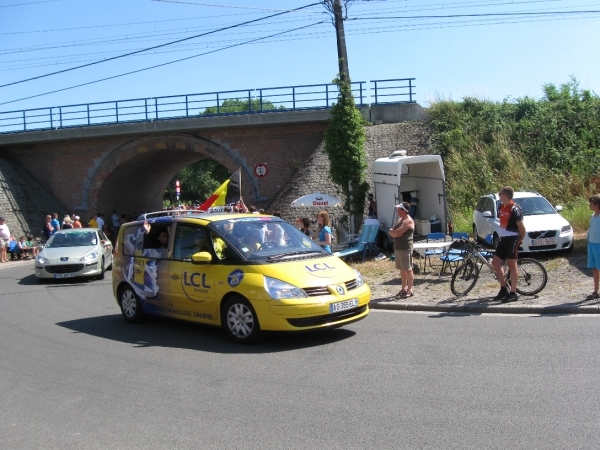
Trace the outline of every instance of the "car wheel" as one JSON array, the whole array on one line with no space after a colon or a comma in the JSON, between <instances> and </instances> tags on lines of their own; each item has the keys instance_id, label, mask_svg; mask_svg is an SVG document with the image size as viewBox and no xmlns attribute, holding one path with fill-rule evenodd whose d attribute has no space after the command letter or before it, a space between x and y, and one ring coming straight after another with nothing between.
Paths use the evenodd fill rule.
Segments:
<instances>
[{"instance_id":1,"label":"car wheel","mask_svg":"<svg viewBox=\"0 0 600 450\"><path fill-rule=\"evenodd\" d=\"M98 280L104 280L105 276L105 265L104 256L101 261L101 271L99 275L97 277Z\"/></svg>"},{"instance_id":2,"label":"car wheel","mask_svg":"<svg viewBox=\"0 0 600 450\"><path fill-rule=\"evenodd\" d=\"M494 250L497 249L498 246L500 242L500 240L499 236L495 233L494 232L492 243L492 247L493 245Z\"/></svg>"},{"instance_id":3,"label":"car wheel","mask_svg":"<svg viewBox=\"0 0 600 450\"><path fill-rule=\"evenodd\" d=\"M122 313L126 321L129 322L134 323L143 321L146 317L138 297L130 286L125 286L119 290L119 301Z\"/></svg>"},{"instance_id":4,"label":"car wheel","mask_svg":"<svg viewBox=\"0 0 600 450\"><path fill-rule=\"evenodd\" d=\"M258 318L254 310L248 301L241 296L235 295L226 301L223 307L222 321L222 325L228 336L232 341L242 344L249 344L257 342L262 336Z\"/></svg>"}]
</instances>

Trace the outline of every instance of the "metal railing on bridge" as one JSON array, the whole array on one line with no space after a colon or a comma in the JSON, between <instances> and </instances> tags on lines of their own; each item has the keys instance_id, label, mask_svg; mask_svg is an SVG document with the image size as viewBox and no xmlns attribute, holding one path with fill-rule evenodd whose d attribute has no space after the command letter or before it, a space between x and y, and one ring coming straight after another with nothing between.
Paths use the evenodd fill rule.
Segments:
<instances>
[{"instance_id":1,"label":"metal railing on bridge","mask_svg":"<svg viewBox=\"0 0 600 450\"><path fill-rule=\"evenodd\" d=\"M314 110L331 108L338 97L338 87L334 84L307 85L241 90L123 100L0 112L0 134L26 132L122 123L145 122L172 119L192 118L305 110ZM415 103L414 78L371 81L373 94L370 102L367 82L352 82L352 92L357 106L363 106L368 104Z\"/></svg>"}]
</instances>

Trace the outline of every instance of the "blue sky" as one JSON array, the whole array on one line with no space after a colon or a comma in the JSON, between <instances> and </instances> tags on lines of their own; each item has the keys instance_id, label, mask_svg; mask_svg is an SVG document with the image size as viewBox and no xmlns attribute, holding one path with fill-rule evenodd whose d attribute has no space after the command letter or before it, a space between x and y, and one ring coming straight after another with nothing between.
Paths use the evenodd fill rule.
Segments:
<instances>
[{"instance_id":1,"label":"blue sky","mask_svg":"<svg viewBox=\"0 0 600 450\"><path fill-rule=\"evenodd\" d=\"M566 83L573 74L582 87L600 93L600 13L534 16L414 17L537 12L600 11L600 2L580 0L448 0L377 0L352 3L349 9L349 20L345 23L350 74L354 81L416 77L417 102L425 106L437 97L459 99L468 96L498 100L508 97L541 96L543 83ZM338 74L334 28L323 6L317 5L249 26L235 28L150 52L30 81L0 88L0 111L4 111L114 100L242 89L326 83ZM309 0L0 0L0 86L187 37L310 4ZM104 78L217 49L237 43L282 32L279 37L240 46L158 68L78 88L20 101L15 100ZM307 27L292 33L288 30Z\"/></svg>"}]
</instances>

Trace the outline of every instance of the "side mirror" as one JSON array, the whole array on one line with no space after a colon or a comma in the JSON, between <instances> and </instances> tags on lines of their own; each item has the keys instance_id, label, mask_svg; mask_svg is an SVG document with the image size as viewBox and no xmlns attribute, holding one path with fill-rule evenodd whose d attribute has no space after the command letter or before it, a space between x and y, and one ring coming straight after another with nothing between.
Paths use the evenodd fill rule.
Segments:
<instances>
[{"instance_id":1,"label":"side mirror","mask_svg":"<svg viewBox=\"0 0 600 450\"><path fill-rule=\"evenodd\" d=\"M207 263L212 261L212 257L210 253L205 251L203 252L199 252L192 255L192 261L194 262L203 263Z\"/></svg>"},{"instance_id":2,"label":"side mirror","mask_svg":"<svg viewBox=\"0 0 600 450\"><path fill-rule=\"evenodd\" d=\"M562 205L556 205L555 208L557 212L560 212L564 210L562 209L564 209Z\"/></svg>"},{"instance_id":3,"label":"side mirror","mask_svg":"<svg viewBox=\"0 0 600 450\"><path fill-rule=\"evenodd\" d=\"M486 211L482 213L483 217L487 218L491 218L492 217L492 213L490 211Z\"/></svg>"}]
</instances>

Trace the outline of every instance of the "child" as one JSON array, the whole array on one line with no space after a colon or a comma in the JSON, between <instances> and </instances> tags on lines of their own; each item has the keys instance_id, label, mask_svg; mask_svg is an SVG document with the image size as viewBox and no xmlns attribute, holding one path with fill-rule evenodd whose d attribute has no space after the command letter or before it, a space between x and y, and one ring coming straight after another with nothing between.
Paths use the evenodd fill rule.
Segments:
<instances>
[{"instance_id":1,"label":"child","mask_svg":"<svg viewBox=\"0 0 600 450\"><path fill-rule=\"evenodd\" d=\"M588 260L587 267L592 269L593 274L594 288L593 293L587 296L587 300L599 299L600 297L599 291L600 273L600 194L596 194L589 198L589 207L594 213L591 217L587 236L588 242Z\"/></svg>"}]
</instances>

